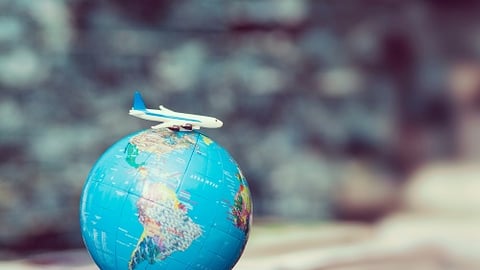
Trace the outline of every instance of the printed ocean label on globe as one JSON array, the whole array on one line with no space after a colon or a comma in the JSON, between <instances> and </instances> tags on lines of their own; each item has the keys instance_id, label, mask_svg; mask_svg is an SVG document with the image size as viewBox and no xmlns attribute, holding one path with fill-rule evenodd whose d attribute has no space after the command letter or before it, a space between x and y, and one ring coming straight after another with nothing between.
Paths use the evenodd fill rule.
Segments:
<instances>
[{"instance_id":1,"label":"printed ocean label on globe","mask_svg":"<svg viewBox=\"0 0 480 270\"><path fill-rule=\"evenodd\" d=\"M84 242L90 254L100 269L201 269L206 270L231 269L239 259L247 242L252 214L252 202L247 182L237 164L225 149L204 135L195 131L185 132L174 132L167 129L148 129L125 137L114 144L101 156L93 167L85 183L80 204L80 220Z\"/></svg>"}]
</instances>

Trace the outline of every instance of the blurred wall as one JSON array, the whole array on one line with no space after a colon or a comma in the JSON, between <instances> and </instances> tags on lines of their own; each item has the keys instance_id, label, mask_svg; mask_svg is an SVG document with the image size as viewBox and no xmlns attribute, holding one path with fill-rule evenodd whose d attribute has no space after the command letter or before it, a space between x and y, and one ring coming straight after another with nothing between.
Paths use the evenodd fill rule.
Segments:
<instances>
[{"instance_id":1,"label":"blurred wall","mask_svg":"<svg viewBox=\"0 0 480 270\"><path fill-rule=\"evenodd\" d=\"M396 207L398 190L408 175L424 162L433 159L456 158L473 143L458 147L458 108L464 108L462 97L478 88L474 84L463 92L447 85L448 73L458 74L457 87L478 70L475 58L480 52L477 4L474 0L460 3L453 1L316 1L284 0L245 1L65 0L12 0L0 2L0 247L0 255L33 249L74 247L81 245L78 221L78 202L84 180L95 160L113 141L150 124L127 115L134 89L141 90L149 106L163 104L175 110L216 116L226 122L222 129L204 131L228 149L241 165L250 184L254 197L256 216L301 220L340 218L363 220L373 220Z\"/></svg>"}]
</instances>

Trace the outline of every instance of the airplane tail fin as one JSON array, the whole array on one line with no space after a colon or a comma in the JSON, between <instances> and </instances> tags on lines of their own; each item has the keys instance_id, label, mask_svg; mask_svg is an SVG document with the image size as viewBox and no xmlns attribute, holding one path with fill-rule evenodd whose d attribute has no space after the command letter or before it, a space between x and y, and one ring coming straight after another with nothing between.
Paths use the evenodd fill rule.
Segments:
<instances>
[{"instance_id":1,"label":"airplane tail fin","mask_svg":"<svg viewBox=\"0 0 480 270\"><path fill-rule=\"evenodd\" d=\"M146 107L141 95L139 91L136 91L134 95L134 98L133 105L132 109L137 110L143 111L146 110Z\"/></svg>"}]
</instances>

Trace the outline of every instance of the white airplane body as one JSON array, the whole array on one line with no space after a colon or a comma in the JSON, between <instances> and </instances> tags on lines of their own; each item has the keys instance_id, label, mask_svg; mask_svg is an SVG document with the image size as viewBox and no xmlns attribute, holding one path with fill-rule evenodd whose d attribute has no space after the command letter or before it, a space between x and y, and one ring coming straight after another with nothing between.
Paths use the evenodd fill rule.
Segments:
<instances>
[{"instance_id":1,"label":"white airplane body","mask_svg":"<svg viewBox=\"0 0 480 270\"><path fill-rule=\"evenodd\" d=\"M166 108L160 104L159 109L150 109L146 108L140 93L136 92L134 95L133 105L129 112L132 116L147 120L161 122L160 124L152 126L153 129L168 128L173 131L200 129L201 127L208 128L218 128L223 125L222 121L212 117L200 115L183 113L176 112Z\"/></svg>"}]
</instances>

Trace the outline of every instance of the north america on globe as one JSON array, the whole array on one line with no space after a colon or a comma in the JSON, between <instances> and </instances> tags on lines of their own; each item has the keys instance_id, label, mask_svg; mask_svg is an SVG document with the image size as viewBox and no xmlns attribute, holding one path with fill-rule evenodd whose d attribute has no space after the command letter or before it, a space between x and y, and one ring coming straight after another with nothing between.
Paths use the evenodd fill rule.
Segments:
<instances>
[{"instance_id":1,"label":"north america on globe","mask_svg":"<svg viewBox=\"0 0 480 270\"><path fill-rule=\"evenodd\" d=\"M246 180L237 164L226 150L208 137L196 131L183 132L171 131L167 129L149 129L127 136L114 144L102 155L92 169L85 184L80 207L80 219L84 241L91 256L101 269L231 269L239 259L247 242L251 220L252 208L250 192Z\"/></svg>"}]
</instances>

